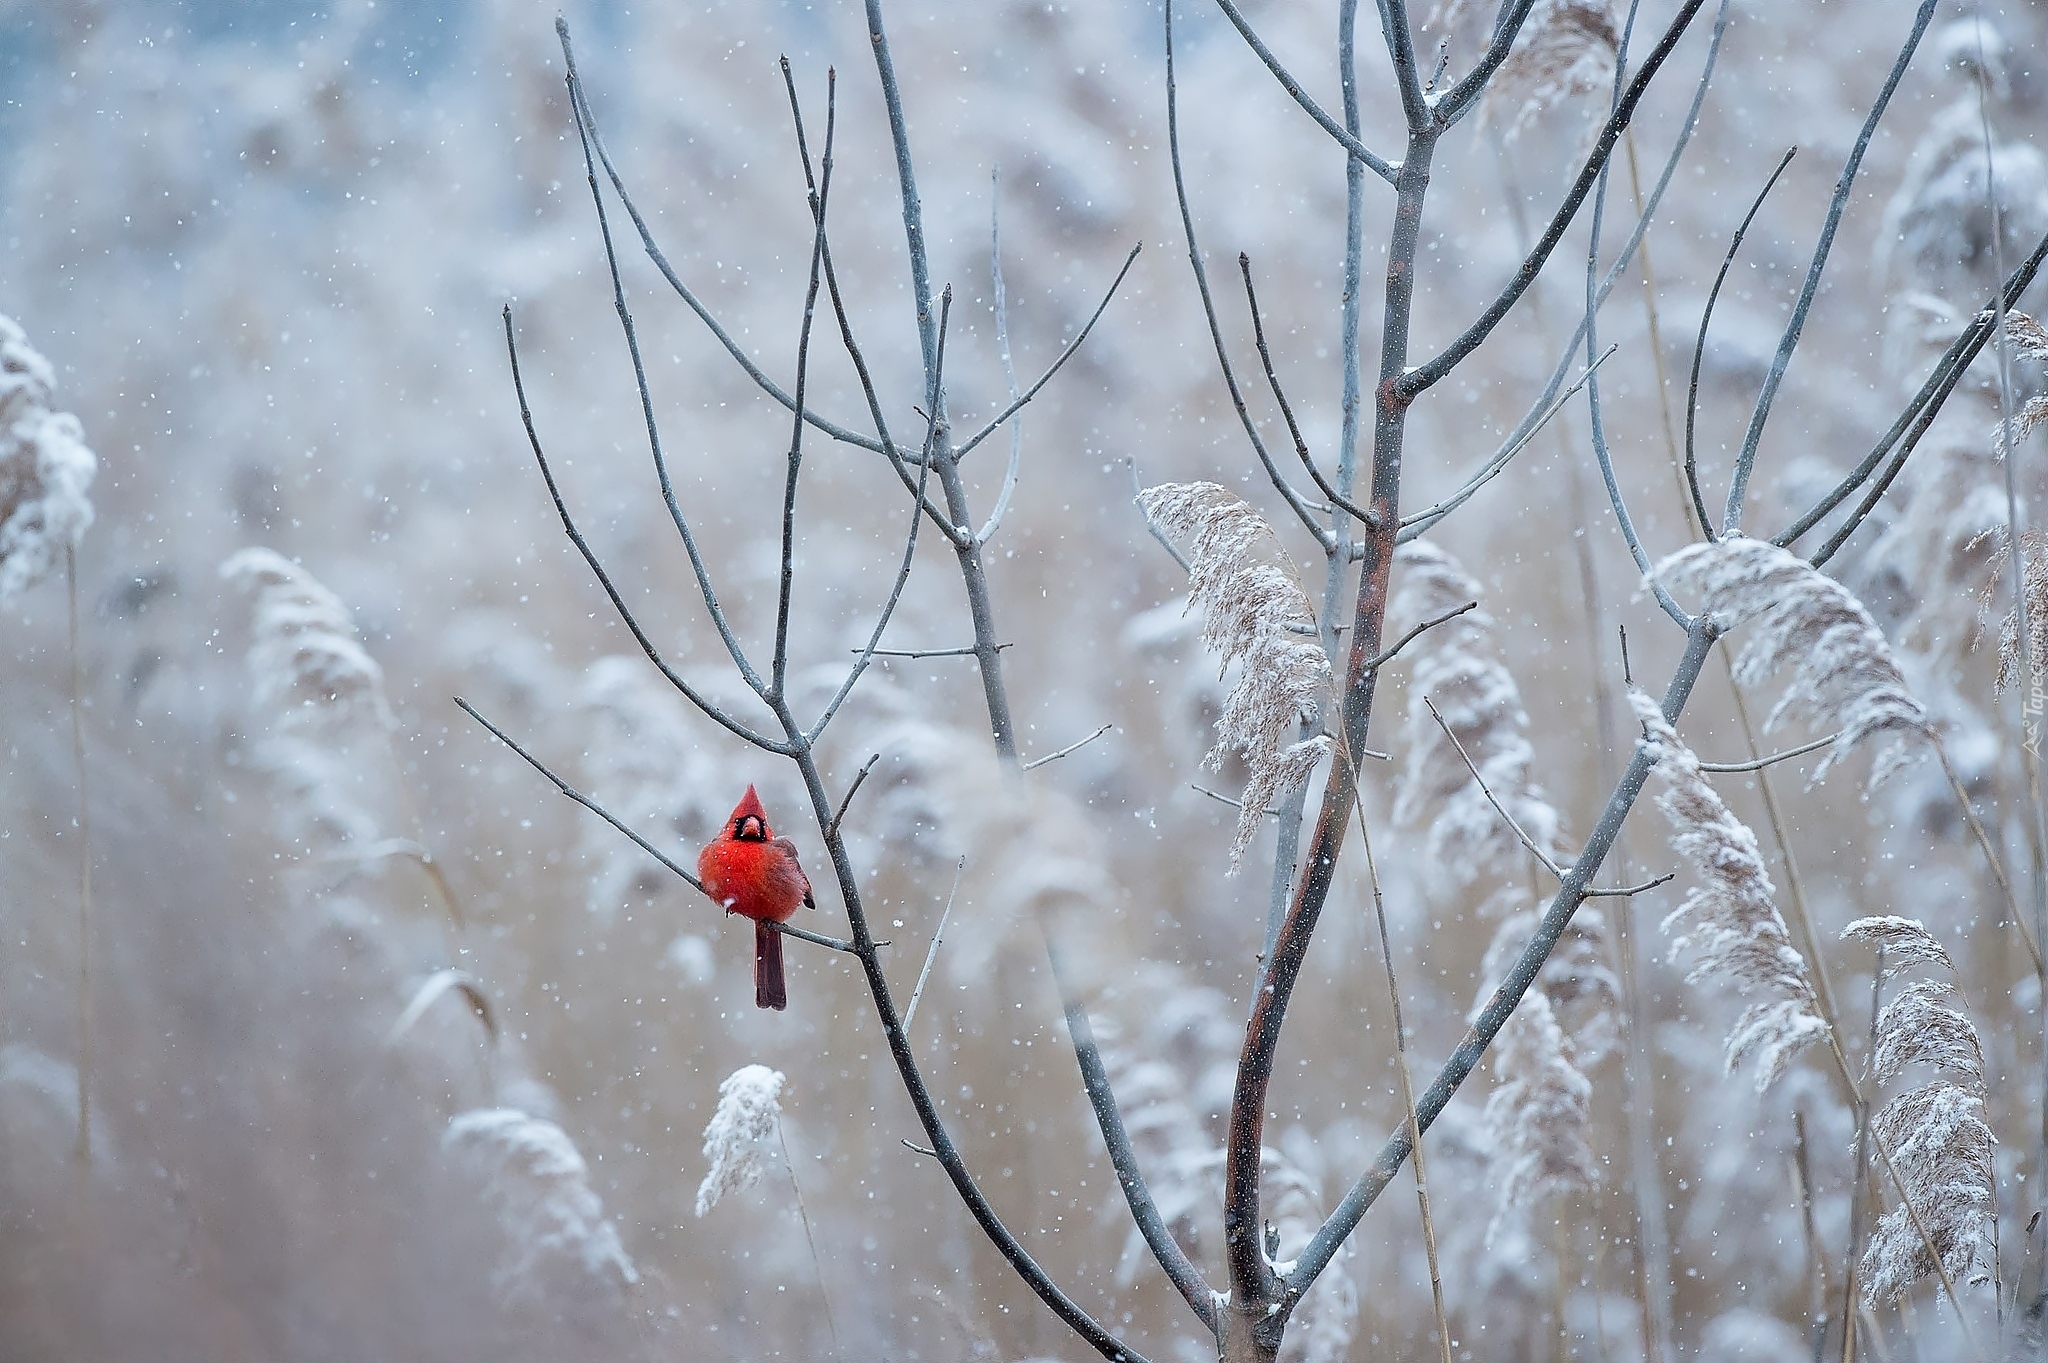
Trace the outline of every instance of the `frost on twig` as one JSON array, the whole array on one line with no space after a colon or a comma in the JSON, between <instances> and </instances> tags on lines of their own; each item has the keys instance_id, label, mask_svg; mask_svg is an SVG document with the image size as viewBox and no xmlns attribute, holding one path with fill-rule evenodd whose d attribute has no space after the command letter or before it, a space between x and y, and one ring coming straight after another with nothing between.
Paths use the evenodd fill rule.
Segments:
<instances>
[{"instance_id":1,"label":"frost on twig","mask_svg":"<svg viewBox=\"0 0 2048 1363\"><path fill-rule=\"evenodd\" d=\"M1928 713L1908 690L1889 645L1861 602L1842 585L1789 552L1764 541L1738 536L1692 545L1662 560L1650 575L1669 589L1697 594L1701 611L1717 615L1725 629L1753 625L1736 667L1739 682L1757 684L1784 665L1793 664L1794 675L1764 724L1769 731L1789 714L1804 714L1819 726L1839 730L1833 745L1812 774L1816 781L1860 743L1880 737L1885 741L1874 756L1869 785L1874 787L1908 760L1904 736L1932 733Z\"/></svg>"},{"instance_id":2,"label":"frost on twig","mask_svg":"<svg viewBox=\"0 0 2048 1363\"><path fill-rule=\"evenodd\" d=\"M538 1294L550 1269L566 1259L590 1278L617 1288L637 1284L640 1278L601 1202L589 1186L587 1165L569 1136L553 1122L511 1107L474 1109L455 1116L442 1136L443 1149L460 1155L484 1173L486 1191L510 1243L494 1281L507 1295Z\"/></svg>"},{"instance_id":3,"label":"frost on twig","mask_svg":"<svg viewBox=\"0 0 2048 1363\"><path fill-rule=\"evenodd\" d=\"M1672 846L1692 864L1699 882L1662 925L1672 936L1673 957L1690 951L1694 958L1687 982L1720 984L1741 995L1748 1004L1726 1039L1726 1064L1731 1073L1749 1058L1756 1061L1755 1083L1760 1093L1770 1088L1801 1049L1827 1036L1805 959L1792 944L1753 831L1734 817L1701 770L1697 757L1666 722L1657 701L1639 690L1630 690L1631 705L1647 731L1646 742L1667 788L1656 802L1672 824Z\"/></svg>"},{"instance_id":4,"label":"frost on twig","mask_svg":"<svg viewBox=\"0 0 2048 1363\"><path fill-rule=\"evenodd\" d=\"M1201 609L1204 645L1220 659L1220 671L1238 668L1217 723L1217 737L1205 763L1218 770L1229 754L1241 753L1249 770L1230 858L1234 872L1260 826L1262 810L1305 781L1332 745L1326 735L1296 741L1299 723L1318 719L1331 679L1331 666L1315 634L1315 614L1274 530L1254 509L1216 483L1160 484L1139 494L1144 511L1163 531L1186 544L1190 566L1190 604Z\"/></svg>"},{"instance_id":5,"label":"frost on twig","mask_svg":"<svg viewBox=\"0 0 2048 1363\"><path fill-rule=\"evenodd\" d=\"M1976 1029L1963 1012L1948 1005L1955 991L1948 981L1917 981L1902 990L1880 1011L1869 1073L1878 1085L1890 1084L1911 1067L1923 1066L1955 1076L1960 1082L1942 1078L1893 1097L1872 1121L1871 1133L1888 1151L1910 1207L1902 1205L1885 1214L1872 1235L1862 1262L1866 1305L1895 1300L1916 1282L1936 1273L1936 1261L1951 1280L1988 1280L1995 1253L1988 1236L1994 1211L1992 1134L1985 1120L1985 1085L1982 1046ZM1947 953L1918 921L1896 917L1858 919L1843 930L1843 939L1871 942L1885 953L1888 979L1894 952L1911 963L1949 965Z\"/></svg>"},{"instance_id":6,"label":"frost on twig","mask_svg":"<svg viewBox=\"0 0 2048 1363\"><path fill-rule=\"evenodd\" d=\"M26 591L62 562L66 547L75 547L95 516L88 492L96 471L95 455L85 446L81 425L74 415L50 410L54 380L52 365L30 345L18 323L0 314L0 606Z\"/></svg>"},{"instance_id":7,"label":"frost on twig","mask_svg":"<svg viewBox=\"0 0 2048 1363\"><path fill-rule=\"evenodd\" d=\"M1487 1233L1489 1243L1519 1215L1531 1218L1549 1198L1590 1189L1597 1176L1588 1136L1591 1084L1574 1063L1572 1045L1556 1019L1549 999L1540 989L1530 989L1513 1012L1494 1043L1494 1071L1499 1082L1486 1104L1486 1121L1491 1137L1491 1161L1501 1201Z\"/></svg>"},{"instance_id":8,"label":"frost on twig","mask_svg":"<svg viewBox=\"0 0 2048 1363\"><path fill-rule=\"evenodd\" d=\"M1552 862L1565 860L1558 813L1531 775L1535 754L1527 738L1529 720L1515 679L1500 659L1491 616L1482 609L1467 612L1419 635L1403 654L1409 665L1406 762L1395 807L1395 818L1408 824L1428 818L1427 862L1449 882L1462 885L1484 875L1518 870L1525 855L1519 839L1492 805L1457 750L1460 745L1494 796ZM1425 539L1417 539L1397 549L1387 631L1391 637L1479 597L1478 587L1452 557ZM1430 714L1425 701L1434 704L1443 724Z\"/></svg>"},{"instance_id":9,"label":"frost on twig","mask_svg":"<svg viewBox=\"0 0 2048 1363\"><path fill-rule=\"evenodd\" d=\"M696 1216L703 1217L727 1195L758 1184L766 1169L765 1146L781 1116L779 1098L786 1081L783 1073L755 1063L735 1071L719 1085L720 1098L714 1116L705 1128L702 1150L710 1166L697 1192L695 1206Z\"/></svg>"}]
</instances>

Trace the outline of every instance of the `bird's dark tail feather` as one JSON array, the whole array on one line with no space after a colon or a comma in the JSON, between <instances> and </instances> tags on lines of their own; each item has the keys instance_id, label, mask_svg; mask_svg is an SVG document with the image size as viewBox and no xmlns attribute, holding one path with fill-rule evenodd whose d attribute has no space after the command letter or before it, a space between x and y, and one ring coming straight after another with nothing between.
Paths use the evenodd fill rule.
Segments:
<instances>
[{"instance_id":1,"label":"bird's dark tail feather","mask_svg":"<svg viewBox=\"0 0 2048 1363\"><path fill-rule=\"evenodd\" d=\"M766 923L757 922L755 976L757 1006L764 1009L783 1010L787 1004L782 934Z\"/></svg>"}]
</instances>

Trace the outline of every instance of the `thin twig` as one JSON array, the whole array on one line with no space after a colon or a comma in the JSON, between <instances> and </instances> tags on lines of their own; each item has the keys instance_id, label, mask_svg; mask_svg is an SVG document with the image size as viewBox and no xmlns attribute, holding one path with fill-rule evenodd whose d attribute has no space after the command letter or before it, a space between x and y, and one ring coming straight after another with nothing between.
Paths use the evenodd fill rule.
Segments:
<instances>
[{"instance_id":1,"label":"thin twig","mask_svg":"<svg viewBox=\"0 0 2048 1363\"><path fill-rule=\"evenodd\" d=\"M855 795L881 757L881 753L876 751L857 772L840 803L823 831L826 840L836 836Z\"/></svg>"},{"instance_id":2,"label":"thin twig","mask_svg":"<svg viewBox=\"0 0 2048 1363\"><path fill-rule=\"evenodd\" d=\"M992 306L999 358L1009 398L1013 404L1021 404L1008 328L1007 292L1002 270L999 207L999 171L992 168L990 176L991 190L991 246ZM986 545L995 535L1010 504L1017 482L1021 465L1022 423L1020 416L1011 423L1009 455L999 492L988 517L976 534L977 541ZM963 452L956 450L956 459Z\"/></svg>"},{"instance_id":3,"label":"thin twig","mask_svg":"<svg viewBox=\"0 0 2048 1363\"><path fill-rule=\"evenodd\" d=\"M1340 125L1313 99L1257 35L1232 0L1217 0L1218 5L1254 53L1266 66L1288 95L1333 139L1353 157L1390 185L1395 179L1400 168L1372 152L1355 133Z\"/></svg>"},{"instance_id":4,"label":"thin twig","mask_svg":"<svg viewBox=\"0 0 2048 1363\"><path fill-rule=\"evenodd\" d=\"M924 659L944 657L975 656L978 651L974 645L960 647L922 650L872 649L872 656L908 659ZM998 651L1012 647L1011 643L1006 642L996 645ZM861 649L853 649L849 652L862 653Z\"/></svg>"},{"instance_id":5,"label":"thin twig","mask_svg":"<svg viewBox=\"0 0 2048 1363\"><path fill-rule=\"evenodd\" d=\"M1707 772L1729 774L1755 772L1784 761L1808 754L1830 745L1838 738L1840 734L1831 734L1814 741L1786 750L1746 761L1730 763L1700 763L1700 769Z\"/></svg>"},{"instance_id":6,"label":"thin twig","mask_svg":"<svg viewBox=\"0 0 2048 1363\"><path fill-rule=\"evenodd\" d=\"M795 410L795 402L746 353L695 294L683 282L660 249L611 158L589 108L568 36L566 21L559 15L555 24L563 46L572 101L579 109L600 162L639 236L644 251L673 290L709 329L713 336L757 386L786 409ZM835 440L879 453L889 453L886 442L863 436L810 410L803 414L811 425Z\"/></svg>"},{"instance_id":7,"label":"thin twig","mask_svg":"<svg viewBox=\"0 0 2048 1363\"><path fill-rule=\"evenodd\" d=\"M1240 252L1239 262L1254 330L1255 343L1264 372L1294 444L1298 457L1315 483L1332 505L1340 508L1369 526L1377 524L1377 518L1342 495L1325 477L1312 457L1278 377L1264 330L1247 253Z\"/></svg>"},{"instance_id":8,"label":"thin twig","mask_svg":"<svg viewBox=\"0 0 2048 1363\"><path fill-rule=\"evenodd\" d=\"M1685 425L1684 470L1686 485L1701 528L1711 538L1719 537L1713 521L1707 510L1698 475L1695 445L1695 433L1700 377L1706 340L1717 301L1744 238L1770 192L1796 155L1795 145L1787 150L1760 190L1734 233L1724 254L1715 280L1707 296L1700 321L1691 364Z\"/></svg>"},{"instance_id":9,"label":"thin twig","mask_svg":"<svg viewBox=\"0 0 2048 1363\"><path fill-rule=\"evenodd\" d=\"M1616 353L1619 345L1610 345L1570 386L1550 400L1531 421L1525 421L1493 455L1455 492L1423 510L1403 518L1400 524L1400 541L1405 542L1424 533L1460 506L1503 470L1512 459L1528 446L1570 399L1583 389L1597 369Z\"/></svg>"},{"instance_id":10,"label":"thin twig","mask_svg":"<svg viewBox=\"0 0 2048 1363\"><path fill-rule=\"evenodd\" d=\"M1190 781L1189 788L1211 799L1240 810L1243 808L1243 802L1222 793ZM1268 807L1261 811L1263 816L1277 818L1282 817L1282 811Z\"/></svg>"},{"instance_id":11,"label":"thin twig","mask_svg":"<svg viewBox=\"0 0 2048 1363\"><path fill-rule=\"evenodd\" d=\"M1042 757L1022 763L1020 769L1027 772L1076 751L1111 731L1115 726L1111 723L1106 723L1097 730L1075 743Z\"/></svg>"},{"instance_id":12,"label":"thin twig","mask_svg":"<svg viewBox=\"0 0 2048 1363\"><path fill-rule=\"evenodd\" d=\"M948 897L924 962L903 1016L902 1027L907 1036L914 1021L914 1017L943 940L943 936L958 890L966 859L964 855L956 862L956 873Z\"/></svg>"},{"instance_id":13,"label":"thin twig","mask_svg":"<svg viewBox=\"0 0 2048 1363\"><path fill-rule=\"evenodd\" d=\"M588 185L598 221L612 287L614 307L622 328L633 368L643 422L662 497L685 548L705 606L738 672L757 694L765 693L765 684L752 667L723 610L698 545L677 500L660 437L653 400L635 324L625 296L617 254L596 173L594 155L581 104L572 91L571 103L581 142ZM567 60L570 52L567 26L557 25Z\"/></svg>"},{"instance_id":14,"label":"thin twig","mask_svg":"<svg viewBox=\"0 0 2048 1363\"><path fill-rule=\"evenodd\" d=\"M1741 530L1744 498L1766 422L1787 368L1801 338L1808 313L1817 294L1841 218L1844 213L1866 151L1936 9L1940 0L1922 0L1910 33L1866 117L1840 175L1800 292L1756 401L1731 477L1723 518L1723 534L1733 534Z\"/></svg>"},{"instance_id":15,"label":"thin twig","mask_svg":"<svg viewBox=\"0 0 2048 1363\"><path fill-rule=\"evenodd\" d=\"M1424 696L1424 704L1452 744L1467 767L1481 792L1522 844L1552 876L1562 878L1566 872L1530 836L1493 793L1459 739L1435 706L1432 699Z\"/></svg>"},{"instance_id":16,"label":"thin twig","mask_svg":"<svg viewBox=\"0 0 2048 1363\"><path fill-rule=\"evenodd\" d=\"M1626 898L1644 893L1668 883L1675 879L1676 872L1671 872L1631 886L1615 887L1592 887L1585 890L1585 897L1590 898L1610 897L1615 898Z\"/></svg>"},{"instance_id":17,"label":"thin twig","mask_svg":"<svg viewBox=\"0 0 2048 1363\"><path fill-rule=\"evenodd\" d=\"M1406 646L1428 630L1478 608L1478 600L1473 600L1414 626L1392 645L1384 650L1366 664L1367 671L1376 671L1394 659Z\"/></svg>"},{"instance_id":18,"label":"thin twig","mask_svg":"<svg viewBox=\"0 0 2048 1363\"><path fill-rule=\"evenodd\" d=\"M1179 147L1178 99L1174 81L1172 44L1170 39L1171 5L1169 0L1166 17L1169 28L1168 55L1168 133L1169 155L1188 256L1214 349L1230 400L1255 453L1274 487L1319 545L1330 555L1339 549L1336 536L1321 525L1298 491L1289 483L1269 452L1251 417L1222 332L1197 238Z\"/></svg>"},{"instance_id":19,"label":"thin twig","mask_svg":"<svg viewBox=\"0 0 2048 1363\"><path fill-rule=\"evenodd\" d=\"M1053 362L1026 391L973 435L955 448L955 458L963 456L997 430L1035 397L1079 349L1107 308L1142 250L1142 243L1133 246L1121 268L1088 321Z\"/></svg>"},{"instance_id":20,"label":"thin twig","mask_svg":"<svg viewBox=\"0 0 2048 1363\"><path fill-rule=\"evenodd\" d=\"M751 744L772 752L782 752L780 744L750 729L698 692L666 661L637 620L602 563L581 532L568 509L539 440L524 390L510 304L502 312L509 361L521 418L531 448L565 531L594 575L642 651L675 688L715 722Z\"/></svg>"},{"instance_id":21,"label":"thin twig","mask_svg":"<svg viewBox=\"0 0 2048 1363\"><path fill-rule=\"evenodd\" d=\"M1938 735L1930 732L1928 736L1969 828L1983 853L1990 871L2004 898L2007 909L2027 949L2038 979L2048 985L2048 967L2019 907L2014 890L1990 839L1975 811L1973 804Z\"/></svg>"},{"instance_id":22,"label":"thin twig","mask_svg":"<svg viewBox=\"0 0 2048 1363\"><path fill-rule=\"evenodd\" d=\"M814 235L806 293L799 328L794 387L795 404L782 508L780 574L770 685L775 696L782 695L787 677L787 652L794 573L795 538L795 507L802 461L802 438L805 424L801 413L808 381L810 341L822 271L836 126L836 71L827 68L827 125L816 190L811 194ZM785 75L801 148L803 129L793 78L785 63ZM921 518L913 508L911 533L913 537Z\"/></svg>"},{"instance_id":23,"label":"thin twig","mask_svg":"<svg viewBox=\"0 0 2048 1363\"><path fill-rule=\"evenodd\" d=\"M1452 1353L1422 1141L1406 1047L1402 1009L1381 886L1353 762L1353 811L1360 831L1392 1015L1396 1069L1410 1144L1438 1339L1441 1363L1451 1363ZM1348 748L1339 750L1341 759L1350 762Z\"/></svg>"}]
</instances>

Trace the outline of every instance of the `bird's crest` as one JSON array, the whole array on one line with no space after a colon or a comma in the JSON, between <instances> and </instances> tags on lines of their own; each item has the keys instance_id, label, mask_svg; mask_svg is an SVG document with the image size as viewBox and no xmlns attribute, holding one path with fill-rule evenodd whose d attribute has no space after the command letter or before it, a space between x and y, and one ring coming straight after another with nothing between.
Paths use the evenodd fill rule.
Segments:
<instances>
[{"instance_id":1,"label":"bird's crest","mask_svg":"<svg viewBox=\"0 0 2048 1363\"><path fill-rule=\"evenodd\" d=\"M773 834L754 786L751 783L729 817L726 828L727 835L737 838L744 822L750 817L758 820L763 840L772 838Z\"/></svg>"}]
</instances>

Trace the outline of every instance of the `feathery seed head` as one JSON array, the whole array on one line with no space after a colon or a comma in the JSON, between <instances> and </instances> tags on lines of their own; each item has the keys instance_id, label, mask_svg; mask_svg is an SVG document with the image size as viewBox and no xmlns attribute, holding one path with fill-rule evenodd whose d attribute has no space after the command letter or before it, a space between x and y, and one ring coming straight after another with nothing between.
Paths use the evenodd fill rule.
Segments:
<instances>
[{"instance_id":1,"label":"feathery seed head","mask_svg":"<svg viewBox=\"0 0 2048 1363\"><path fill-rule=\"evenodd\" d=\"M1764 541L1738 536L1686 547L1655 565L1650 576L1671 590L1697 593L1701 610L1720 616L1725 629L1754 624L1736 668L1739 680L1756 684L1790 662L1794 675L1765 723L1772 729L1788 714L1799 713L1840 730L1824 759L1814 768L1816 781L1861 742L1882 736L1885 742L1874 758L1869 785L1875 786L1907 760L1904 737L1933 732L1926 710L1909 692L1886 640L1856 596L1797 556Z\"/></svg>"},{"instance_id":2,"label":"feathery seed head","mask_svg":"<svg viewBox=\"0 0 2048 1363\"><path fill-rule=\"evenodd\" d=\"M1720 984L1744 996L1748 1004L1726 1039L1726 1061L1730 1073L1754 1057L1758 1092L1769 1089L1800 1050L1827 1035L1805 959L1792 944L1752 830L1735 818L1707 779L1695 755L1676 734L1653 697L1632 688L1629 702L1647 732L1646 742L1667 789L1656 800L1672 826L1672 846L1692 864L1699 882L1663 923L1674 957L1689 951L1695 958L1687 982Z\"/></svg>"},{"instance_id":3,"label":"feathery seed head","mask_svg":"<svg viewBox=\"0 0 2048 1363\"><path fill-rule=\"evenodd\" d=\"M76 546L95 516L88 492L96 472L96 458L84 443L81 425L74 415L49 410L55 374L47 360L30 345L23 330L11 319L0 314L0 606L26 591L61 562L66 548Z\"/></svg>"},{"instance_id":4,"label":"feathery seed head","mask_svg":"<svg viewBox=\"0 0 2048 1363\"><path fill-rule=\"evenodd\" d=\"M460 1154L484 1171L488 1196L511 1243L494 1280L511 1295L542 1291L541 1273L554 1259L566 1257L590 1277L615 1287L635 1285L640 1278L598 1196L588 1186L588 1167L570 1137L555 1123L517 1109L501 1107L466 1111L453 1119L441 1137L444 1150Z\"/></svg>"},{"instance_id":5,"label":"feathery seed head","mask_svg":"<svg viewBox=\"0 0 2048 1363\"><path fill-rule=\"evenodd\" d=\"M1516 1212L1531 1216L1550 1196L1588 1190L1596 1180L1597 1170L1588 1138L1591 1085L1574 1063L1572 1047L1556 1019L1549 998L1539 989L1529 989L1499 1034L1494 1047L1494 1069L1499 1083L1488 1099L1484 1116L1493 1138L1493 1165L1502 1200L1488 1231L1488 1243L1514 1220Z\"/></svg>"},{"instance_id":6,"label":"feathery seed head","mask_svg":"<svg viewBox=\"0 0 2048 1363\"><path fill-rule=\"evenodd\" d=\"M1242 753L1249 771L1230 857L1234 873L1273 800L1306 780L1332 745L1325 735L1296 742L1298 724L1318 718L1331 680L1331 668L1316 633L1314 613L1274 530L1253 508L1216 483L1196 482L1155 486L1140 493L1140 505L1165 533L1186 543L1190 568L1190 605L1201 610L1204 645L1219 658L1219 672L1238 667L1217 723L1217 740L1206 760L1215 769L1229 753Z\"/></svg>"},{"instance_id":7,"label":"feathery seed head","mask_svg":"<svg viewBox=\"0 0 2048 1363\"><path fill-rule=\"evenodd\" d=\"M728 1194L757 1184L766 1170L765 1144L781 1117L779 1098L786 1081L783 1073L755 1063L740 1068L721 1083L719 1104L705 1129L702 1150L710 1165L696 1195L695 1212L701 1218Z\"/></svg>"},{"instance_id":8,"label":"feathery seed head","mask_svg":"<svg viewBox=\"0 0 2048 1363\"><path fill-rule=\"evenodd\" d=\"M395 724L384 693L382 669L358 642L352 616L339 598L309 573L268 548L252 547L237 552L221 564L220 576L255 597L248 662L259 702L304 712L331 711L366 715L387 728Z\"/></svg>"}]
</instances>

